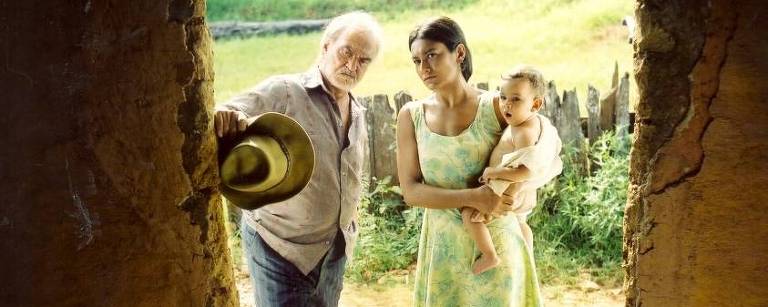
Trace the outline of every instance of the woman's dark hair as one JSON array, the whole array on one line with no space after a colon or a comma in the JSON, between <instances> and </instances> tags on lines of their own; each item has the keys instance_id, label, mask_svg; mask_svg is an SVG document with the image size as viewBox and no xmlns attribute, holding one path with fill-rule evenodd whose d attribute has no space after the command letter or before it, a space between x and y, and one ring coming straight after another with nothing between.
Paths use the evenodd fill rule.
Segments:
<instances>
[{"instance_id":1,"label":"woman's dark hair","mask_svg":"<svg viewBox=\"0 0 768 307\"><path fill-rule=\"evenodd\" d=\"M443 43L450 52L454 52L459 44L465 45L466 55L463 61L460 65L462 74L465 80L469 80L472 74L472 65L471 54L466 42L463 32L457 23L448 17L443 16L428 20L417 26L409 35L409 51L413 42L417 39L423 39Z\"/></svg>"}]
</instances>

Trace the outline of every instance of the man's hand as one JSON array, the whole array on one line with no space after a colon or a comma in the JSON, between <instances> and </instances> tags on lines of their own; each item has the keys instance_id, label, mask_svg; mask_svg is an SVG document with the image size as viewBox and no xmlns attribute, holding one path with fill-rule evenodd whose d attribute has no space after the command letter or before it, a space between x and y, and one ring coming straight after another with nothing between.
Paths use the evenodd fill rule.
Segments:
<instances>
[{"instance_id":1,"label":"man's hand","mask_svg":"<svg viewBox=\"0 0 768 307\"><path fill-rule=\"evenodd\" d=\"M245 130L247 126L247 119L248 117L244 112L225 109L216 109L214 116L214 128L218 137L221 138L225 136L229 137L237 134Z\"/></svg>"}]
</instances>

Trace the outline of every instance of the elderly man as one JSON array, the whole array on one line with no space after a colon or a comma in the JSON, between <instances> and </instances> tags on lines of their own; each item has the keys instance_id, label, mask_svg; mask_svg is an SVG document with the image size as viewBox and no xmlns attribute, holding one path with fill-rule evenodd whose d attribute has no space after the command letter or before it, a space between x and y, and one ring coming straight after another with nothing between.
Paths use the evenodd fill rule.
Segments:
<instances>
[{"instance_id":1,"label":"elderly man","mask_svg":"<svg viewBox=\"0 0 768 307\"><path fill-rule=\"evenodd\" d=\"M314 173L305 189L287 201L272 204L244 213L241 233L255 290L256 306L337 306L342 285L344 268L347 257L352 255L357 228L355 218L361 191L361 177L364 153L368 147L364 110L349 92L361 79L381 48L381 29L372 16L361 11L335 17L327 26L321 41L320 53L315 66L305 73L271 77L245 93L218 107L215 112L215 129L218 137L230 137L245 129L246 118L270 111L283 113L293 118L306 129L315 148L316 154Z\"/></svg>"}]
</instances>

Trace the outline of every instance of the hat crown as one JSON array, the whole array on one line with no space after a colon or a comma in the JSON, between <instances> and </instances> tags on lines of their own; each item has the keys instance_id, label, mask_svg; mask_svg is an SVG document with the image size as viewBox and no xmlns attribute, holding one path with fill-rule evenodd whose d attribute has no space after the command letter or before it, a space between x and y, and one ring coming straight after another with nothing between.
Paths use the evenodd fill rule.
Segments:
<instances>
[{"instance_id":1,"label":"hat crown","mask_svg":"<svg viewBox=\"0 0 768 307\"><path fill-rule=\"evenodd\" d=\"M219 160L221 184L221 190L228 201L243 209L254 210L266 205L285 201L300 192L308 185L313 173L315 153L310 137L301 125L293 119L281 113L267 112L248 119L248 123L246 129L234 137L219 139Z\"/></svg>"},{"instance_id":2,"label":"hat crown","mask_svg":"<svg viewBox=\"0 0 768 307\"><path fill-rule=\"evenodd\" d=\"M288 154L280 143L271 136L261 135L254 135L246 138L239 144L232 149L222 165L222 180L225 185L235 190L243 192L263 192L276 186L285 178L288 171Z\"/></svg>"}]
</instances>

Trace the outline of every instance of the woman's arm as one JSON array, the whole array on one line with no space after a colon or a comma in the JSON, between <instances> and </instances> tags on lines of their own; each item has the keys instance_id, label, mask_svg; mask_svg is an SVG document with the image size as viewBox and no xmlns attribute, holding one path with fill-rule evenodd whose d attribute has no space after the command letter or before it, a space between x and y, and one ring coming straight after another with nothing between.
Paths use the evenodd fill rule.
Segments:
<instances>
[{"instance_id":1,"label":"woman's arm","mask_svg":"<svg viewBox=\"0 0 768 307\"><path fill-rule=\"evenodd\" d=\"M507 207L501 202L499 197L494 194L491 189L485 186L471 189L447 189L435 187L422 183L423 178L420 168L413 124L408 108L404 107L400 110L397 120L397 168L401 191L407 205L438 209L443 209L467 207L471 207L483 212L492 212L500 214L505 212Z\"/></svg>"}]
</instances>

